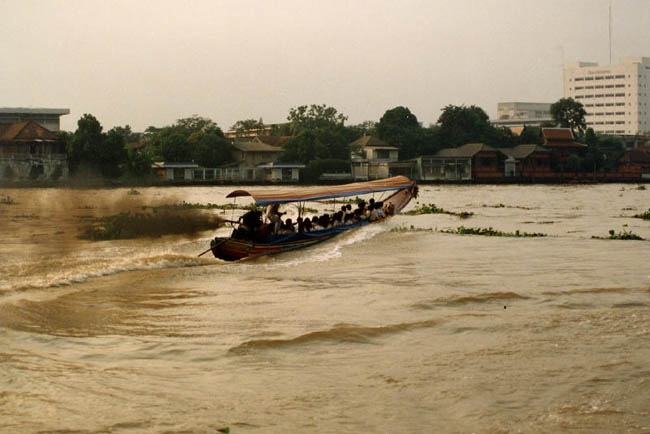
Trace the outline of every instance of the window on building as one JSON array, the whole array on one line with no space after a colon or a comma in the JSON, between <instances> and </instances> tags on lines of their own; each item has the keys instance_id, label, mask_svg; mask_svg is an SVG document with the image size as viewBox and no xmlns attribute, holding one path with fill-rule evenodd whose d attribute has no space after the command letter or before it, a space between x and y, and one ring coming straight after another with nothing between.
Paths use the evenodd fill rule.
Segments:
<instances>
[{"instance_id":1,"label":"window on building","mask_svg":"<svg viewBox=\"0 0 650 434\"><path fill-rule=\"evenodd\" d=\"M376 150L376 153L377 159L389 159L390 157L390 152L389 150L385 150L379 149L381 150Z\"/></svg>"}]
</instances>

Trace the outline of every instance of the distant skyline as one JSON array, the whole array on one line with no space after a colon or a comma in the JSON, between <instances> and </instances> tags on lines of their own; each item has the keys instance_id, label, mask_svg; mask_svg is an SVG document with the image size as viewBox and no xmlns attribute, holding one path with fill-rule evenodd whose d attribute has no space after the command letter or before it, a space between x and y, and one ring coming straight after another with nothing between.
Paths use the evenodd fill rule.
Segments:
<instances>
[{"instance_id":1,"label":"distant skyline","mask_svg":"<svg viewBox=\"0 0 650 434\"><path fill-rule=\"evenodd\" d=\"M285 122L290 107L326 103L348 116L348 125L381 118L385 111L399 105L408 107L424 125L435 123L445 104L479 105L494 119L498 102L553 102L562 97L562 66L573 61L593 61L603 65L609 64L608 9L612 9L612 63L623 57L650 57L650 0L503 1L378 1L188 1L0 0L0 14L4 19L0 31L0 107L68 107L72 113L61 118L62 129L75 131L77 121L85 112L95 115L106 129L127 123L137 132L149 126L163 126L195 114L213 119L224 131L240 119L261 118L267 123Z\"/></svg>"}]
</instances>

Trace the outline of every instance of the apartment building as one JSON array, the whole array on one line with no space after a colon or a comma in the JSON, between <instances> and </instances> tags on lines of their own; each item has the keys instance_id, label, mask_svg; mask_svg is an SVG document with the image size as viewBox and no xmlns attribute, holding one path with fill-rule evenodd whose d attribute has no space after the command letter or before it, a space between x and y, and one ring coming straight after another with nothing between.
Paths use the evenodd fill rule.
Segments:
<instances>
[{"instance_id":1,"label":"apartment building","mask_svg":"<svg viewBox=\"0 0 650 434\"><path fill-rule=\"evenodd\" d=\"M571 64L564 68L564 96L573 98L583 104L587 113L586 120L587 126L593 128L597 134L628 135L635 135L650 131L650 58L644 57L629 57L622 59L617 65L600 66L596 63L586 62L578 62Z\"/></svg>"}]
</instances>

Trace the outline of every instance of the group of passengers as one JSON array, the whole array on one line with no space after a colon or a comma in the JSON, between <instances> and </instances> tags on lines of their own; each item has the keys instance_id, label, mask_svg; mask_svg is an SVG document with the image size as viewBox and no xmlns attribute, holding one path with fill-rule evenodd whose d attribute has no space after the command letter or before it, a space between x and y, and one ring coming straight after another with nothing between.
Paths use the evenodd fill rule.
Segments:
<instances>
[{"instance_id":1,"label":"group of passengers","mask_svg":"<svg viewBox=\"0 0 650 434\"><path fill-rule=\"evenodd\" d=\"M307 217L298 217L295 222L291 218L287 218L283 221L281 217L287 213L279 212L279 204L273 204L268 206L264 215L267 224L262 223L260 211L250 211L241 217L242 224L233 233L234 238L263 239L272 234L284 235L288 234L319 231L344 225L351 225L364 220L374 221L382 219L388 215L393 215L395 210L393 204L388 204L370 199L367 205L363 200L357 204L357 208L353 210L350 204L342 205L339 211L332 214L326 213L319 216Z\"/></svg>"}]
</instances>

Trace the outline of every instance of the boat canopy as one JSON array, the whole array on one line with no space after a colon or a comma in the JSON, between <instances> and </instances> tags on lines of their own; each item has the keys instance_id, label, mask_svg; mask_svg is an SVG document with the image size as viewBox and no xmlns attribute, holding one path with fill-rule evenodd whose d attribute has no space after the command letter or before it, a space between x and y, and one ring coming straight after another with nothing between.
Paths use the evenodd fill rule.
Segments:
<instances>
[{"instance_id":1,"label":"boat canopy","mask_svg":"<svg viewBox=\"0 0 650 434\"><path fill-rule=\"evenodd\" d=\"M332 198L366 194L377 192L399 190L411 187L415 183L405 176L397 176L391 178L341 185L310 187L281 190L262 190L258 191L240 190L236 190L227 195L228 198L246 196L251 196L257 205L265 205L317 200Z\"/></svg>"}]
</instances>

